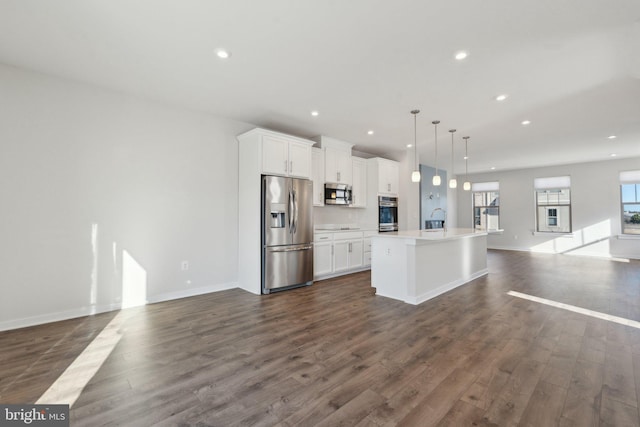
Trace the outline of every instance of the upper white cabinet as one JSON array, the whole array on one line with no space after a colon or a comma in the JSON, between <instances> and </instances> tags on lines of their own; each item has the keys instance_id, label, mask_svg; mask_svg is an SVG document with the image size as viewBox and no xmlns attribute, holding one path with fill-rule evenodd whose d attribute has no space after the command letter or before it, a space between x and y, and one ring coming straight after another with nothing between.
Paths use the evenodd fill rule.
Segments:
<instances>
[{"instance_id":1,"label":"upper white cabinet","mask_svg":"<svg viewBox=\"0 0 640 427\"><path fill-rule=\"evenodd\" d=\"M346 150L327 147L325 153L325 182L348 184L352 184L352 159L350 149Z\"/></svg>"},{"instance_id":2,"label":"upper white cabinet","mask_svg":"<svg viewBox=\"0 0 640 427\"><path fill-rule=\"evenodd\" d=\"M367 206L367 161L364 159L356 157L352 157L352 202L351 207L363 208Z\"/></svg>"},{"instance_id":3,"label":"upper white cabinet","mask_svg":"<svg viewBox=\"0 0 640 427\"><path fill-rule=\"evenodd\" d=\"M351 151L353 144L349 143L325 136L320 136L312 139L320 143L320 147L325 148L325 182L347 184L352 185L352 164Z\"/></svg>"},{"instance_id":4,"label":"upper white cabinet","mask_svg":"<svg viewBox=\"0 0 640 427\"><path fill-rule=\"evenodd\" d=\"M297 177L311 179L311 141L300 140L294 137L270 132L260 135L260 147L262 155L261 173L269 175L277 175Z\"/></svg>"},{"instance_id":5,"label":"upper white cabinet","mask_svg":"<svg viewBox=\"0 0 640 427\"><path fill-rule=\"evenodd\" d=\"M378 194L397 196L399 189L399 166L398 162L386 159L378 158L368 159L368 166L369 184L377 185L377 190Z\"/></svg>"},{"instance_id":6,"label":"upper white cabinet","mask_svg":"<svg viewBox=\"0 0 640 427\"><path fill-rule=\"evenodd\" d=\"M324 206L324 194L325 172L325 162L324 149L313 147L312 150L312 170L313 192L313 206Z\"/></svg>"}]
</instances>

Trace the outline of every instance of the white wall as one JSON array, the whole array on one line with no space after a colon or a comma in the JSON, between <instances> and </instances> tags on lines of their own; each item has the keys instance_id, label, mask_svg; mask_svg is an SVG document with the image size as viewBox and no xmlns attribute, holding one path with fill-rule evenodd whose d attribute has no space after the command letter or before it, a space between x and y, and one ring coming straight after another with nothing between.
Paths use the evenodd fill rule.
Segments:
<instances>
[{"instance_id":1,"label":"white wall","mask_svg":"<svg viewBox=\"0 0 640 427\"><path fill-rule=\"evenodd\" d=\"M509 249L551 253L565 253L594 256L628 258L640 258L640 240L619 239L617 236L621 233L619 175L619 171L640 169L640 159L634 158L520 170L470 175L471 182L500 181L500 227L505 231L501 234L490 235L488 241L489 248ZM535 224L535 203L533 182L534 178L560 176L571 175L572 235L568 237L545 234L534 234ZM472 205L470 192L458 191L458 221L461 226L472 227Z\"/></svg>"},{"instance_id":2,"label":"white wall","mask_svg":"<svg viewBox=\"0 0 640 427\"><path fill-rule=\"evenodd\" d=\"M250 129L250 125L174 108L86 85L0 65L0 199L2 203L0 226L0 282L3 288L0 303L0 330L117 308L122 304L123 287L142 294L143 300L155 301L237 286L237 134ZM182 260L190 261L189 271L181 271Z\"/></svg>"}]
</instances>

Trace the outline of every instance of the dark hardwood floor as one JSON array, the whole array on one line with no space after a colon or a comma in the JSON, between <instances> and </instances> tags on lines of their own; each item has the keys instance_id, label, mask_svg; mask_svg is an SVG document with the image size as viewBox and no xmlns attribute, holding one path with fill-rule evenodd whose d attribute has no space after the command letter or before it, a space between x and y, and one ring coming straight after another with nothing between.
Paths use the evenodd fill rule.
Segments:
<instances>
[{"instance_id":1,"label":"dark hardwood floor","mask_svg":"<svg viewBox=\"0 0 640 427\"><path fill-rule=\"evenodd\" d=\"M622 262L568 256L489 251L489 275L416 307L374 295L368 271L317 283L313 286L261 297L237 289L62 322L0 333L0 403L34 403L110 322L119 321L118 342L71 409L71 426L127 425L198 426L270 425L445 426L591 426L638 426L640 393L640 329L507 295L512 290L640 322L640 261Z\"/></svg>"}]
</instances>

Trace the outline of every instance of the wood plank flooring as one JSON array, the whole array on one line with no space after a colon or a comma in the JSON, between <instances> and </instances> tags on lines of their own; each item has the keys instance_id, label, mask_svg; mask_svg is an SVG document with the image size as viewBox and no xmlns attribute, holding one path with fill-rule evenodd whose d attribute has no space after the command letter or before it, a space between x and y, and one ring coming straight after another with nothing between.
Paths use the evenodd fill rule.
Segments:
<instances>
[{"instance_id":1,"label":"wood plank flooring","mask_svg":"<svg viewBox=\"0 0 640 427\"><path fill-rule=\"evenodd\" d=\"M507 295L510 290L640 321L640 263L489 250L489 275L416 307L374 295L368 271L320 282L310 287L264 296L233 290L56 323L0 333L0 403L34 403L115 317L125 315L117 344L71 408L71 426L131 425L190 426L335 426L342 425L365 426L587 426L640 426L640 330Z\"/></svg>"}]
</instances>

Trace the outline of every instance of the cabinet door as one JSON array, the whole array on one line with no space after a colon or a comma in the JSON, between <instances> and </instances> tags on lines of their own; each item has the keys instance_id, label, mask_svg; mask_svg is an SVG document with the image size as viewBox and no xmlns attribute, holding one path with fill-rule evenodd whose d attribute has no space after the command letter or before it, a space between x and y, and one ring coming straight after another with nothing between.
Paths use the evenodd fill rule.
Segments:
<instances>
[{"instance_id":1,"label":"cabinet door","mask_svg":"<svg viewBox=\"0 0 640 427\"><path fill-rule=\"evenodd\" d=\"M396 195L398 194L399 180L399 166L396 162L389 160L379 160L379 185L378 192L386 194Z\"/></svg>"},{"instance_id":2,"label":"cabinet door","mask_svg":"<svg viewBox=\"0 0 640 427\"><path fill-rule=\"evenodd\" d=\"M324 154L324 150L317 148L312 148L312 170L313 192L313 206L324 206L324 184L325 180L324 177L325 171Z\"/></svg>"},{"instance_id":3,"label":"cabinet door","mask_svg":"<svg viewBox=\"0 0 640 427\"><path fill-rule=\"evenodd\" d=\"M349 247L349 268L358 268L363 266L363 242L362 238L357 240L353 240L349 242L350 246Z\"/></svg>"},{"instance_id":4,"label":"cabinet door","mask_svg":"<svg viewBox=\"0 0 640 427\"><path fill-rule=\"evenodd\" d=\"M262 136L262 173L266 174L281 175L287 175L288 169L288 140L277 138L270 136Z\"/></svg>"},{"instance_id":5,"label":"cabinet door","mask_svg":"<svg viewBox=\"0 0 640 427\"><path fill-rule=\"evenodd\" d=\"M301 143L292 140L289 144L289 166L288 170L290 176L311 179L311 146Z\"/></svg>"},{"instance_id":6,"label":"cabinet door","mask_svg":"<svg viewBox=\"0 0 640 427\"><path fill-rule=\"evenodd\" d=\"M349 269L349 247L350 249L349 241L338 241L334 242L333 247L333 271L336 272L347 270Z\"/></svg>"},{"instance_id":7,"label":"cabinet door","mask_svg":"<svg viewBox=\"0 0 640 427\"><path fill-rule=\"evenodd\" d=\"M332 242L327 242L319 243L315 242L314 245L314 277L332 273Z\"/></svg>"},{"instance_id":8,"label":"cabinet door","mask_svg":"<svg viewBox=\"0 0 640 427\"><path fill-rule=\"evenodd\" d=\"M397 195L399 191L399 167L398 163L394 162L390 162L388 170L388 176L387 178L390 184L391 193Z\"/></svg>"},{"instance_id":9,"label":"cabinet door","mask_svg":"<svg viewBox=\"0 0 640 427\"><path fill-rule=\"evenodd\" d=\"M336 159L337 163L337 170L339 174L339 183L352 184L352 158L350 152L341 150L338 150Z\"/></svg>"},{"instance_id":10,"label":"cabinet door","mask_svg":"<svg viewBox=\"0 0 640 427\"><path fill-rule=\"evenodd\" d=\"M338 168L338 160L337 158L339 154L337 150L330 148L325 148L325 178L326 182L335 183L340 182L338 178L339 177Z\"/></svg>"},{"instance_id":11,"label":"cabinet door","mask_svg":"<svg viewBox=\"0 0 640 427\"><path fill-rule=\"evenodd\" d=\"M367 165L366 161L356 158L352 158L353 169L352 200L352 207L366 207L367 183Z\"/></svg>"}]
</instances>

